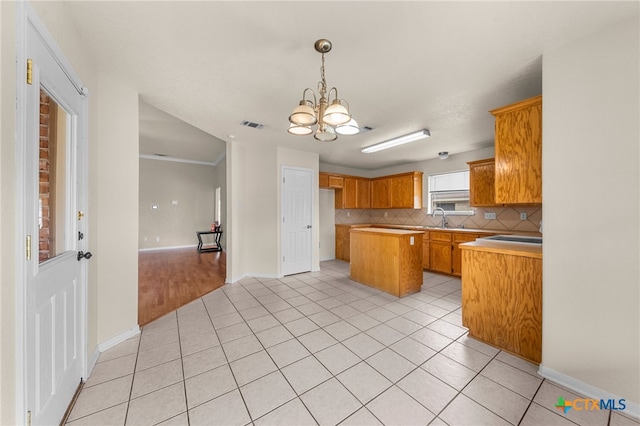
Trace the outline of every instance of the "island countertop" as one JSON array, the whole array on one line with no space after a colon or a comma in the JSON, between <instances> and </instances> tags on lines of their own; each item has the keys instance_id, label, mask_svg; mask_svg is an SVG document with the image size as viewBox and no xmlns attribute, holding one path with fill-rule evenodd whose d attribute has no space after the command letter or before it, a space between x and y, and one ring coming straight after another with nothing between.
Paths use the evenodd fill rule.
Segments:
<instances>
[{"instance_id":1,"label":"island countertop","mask_svg":"<svg viewBox=\"0 0 640 426\"><path fill-rule=\"evenodd\" d=\"M506 254L518 256L542 259L542 244L533 244L499 241L483 239L474 240L476 241L464 243L459 246L463 250L472 250Z\"/></svg>"}]
</instances>

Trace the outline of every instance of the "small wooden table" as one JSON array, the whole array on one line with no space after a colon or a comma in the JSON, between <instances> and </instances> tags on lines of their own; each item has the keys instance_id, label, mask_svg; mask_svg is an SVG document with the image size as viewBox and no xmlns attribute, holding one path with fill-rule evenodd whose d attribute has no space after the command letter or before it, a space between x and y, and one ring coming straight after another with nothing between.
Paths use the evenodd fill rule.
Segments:
<instances>
[{"instance_id":1,"label":"small wooden table","mask_svg":"<svg viewBox=\"0 0 640 426\"><path fill-rule=\"evenodd\" d=\"M422 259L423 250L422 245L424 231L414 231L395 229L373 228L351 228L350 233L350 279L381 290L398 297L402 297L420 291L423 282Z\"/></svg>"},{"instance_id":2,"label":"small wooden table","mask_svg":"<svg viewBox=\"0 0 640 426\"><path fill-rule=\"evenodd\" d=\"M221 248L220 242L222 231L199 231L196 232L198 240L198 244L197 249L198 252L213 252L222 251L222 246ZM212 233L214 236L214 242L212 246L203 247L202 235L207 235Z\"/></svg>"}]
</instances>

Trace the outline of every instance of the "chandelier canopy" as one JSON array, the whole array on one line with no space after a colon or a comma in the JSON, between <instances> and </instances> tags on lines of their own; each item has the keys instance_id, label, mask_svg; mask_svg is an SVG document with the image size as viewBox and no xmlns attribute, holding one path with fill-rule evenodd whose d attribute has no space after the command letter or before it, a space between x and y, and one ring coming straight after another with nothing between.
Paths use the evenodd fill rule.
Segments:
<instances>
[{"instance_id":1,"label":"chandelier canopy","mask_svg":"<svg viewBox=\"0 0 640 426\"><path fill-rule=\"evenodd\" d=\"M295 135L308 135L314 132L312 126L317 126L314 136L317 141L333 141L337 139L337 135L351 135L359 133L358 125L349 112L348 102L338 98L338 90L333 86L327 93L327 86L325 78L324 54L329 52L333 46L328 39L320 39L315 42L314 46L316 51L322 54L321 71L321 79L318 84L319 102L315 93L312 89L305 88L302 99L289 117L290 125L288 132Z\"/></svg>"}]
</instances>

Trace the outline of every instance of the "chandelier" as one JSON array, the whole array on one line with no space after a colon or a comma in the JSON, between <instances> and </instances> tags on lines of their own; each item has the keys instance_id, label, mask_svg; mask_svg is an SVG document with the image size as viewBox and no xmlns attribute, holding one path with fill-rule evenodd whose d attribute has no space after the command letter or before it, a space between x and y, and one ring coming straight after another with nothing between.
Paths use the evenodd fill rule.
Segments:
<instances>
[{"instance_id":1,"label":"chandelier","mask_svg":"<svg viewBox=\"0 0 640 426\"><path fill-rule=\"evenodd\" d=\"M314 138L319 141L333 141L337 139L337 134L344 135L352 135L360 132L356 121L352 118L346 101L339 99L337 90L334 86L327 92L327 86L325 78L324 54L329 52L333 46L328 39L320 39L315 42L314 46L316 51L322 54L321 71L321 80L318 84L319 102L316 97L316 93L312 89L306 88L303 92L302 100L289 117L290 125L288 132L295 135L308 135L314 132L312 127L317 125ZM307 94L313 98L313 100L307 98Z\"/></svg>"}]
</instances>

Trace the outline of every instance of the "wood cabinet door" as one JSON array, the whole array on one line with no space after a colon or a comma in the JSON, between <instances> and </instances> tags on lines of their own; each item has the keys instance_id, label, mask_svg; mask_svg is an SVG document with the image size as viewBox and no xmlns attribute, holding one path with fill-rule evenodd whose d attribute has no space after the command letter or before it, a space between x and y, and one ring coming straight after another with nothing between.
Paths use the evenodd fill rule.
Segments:
<instances>
[{"instance_id":1,"label":"wood cabinet door","mask_svg":"<svg viewBox=\"0 0 640 426\"><path fill-rule=\"evenodd\" d=\"M542 202L542 97L539 96L491 112L495 115L495 198L497 204L538 204Z\"/></svg>"},{"instance_id":2,"label":"wood cabinet door","mask_svg":"<svg viewBox=\"0 0 640 426\"><path fill-rule=\"evenodd\" d=\"M353 209L357 208L357 178L344 177L343 196L343 208L349 209Z\"/></svg>"},{"instance_id":3,"label":"wood cabinet door","mask_svg":"<svg viewBox=\"0 0 640 426\"><path fill-rule=\"evenodd\" d=\"M470 206L491 206L496 205L495 196L495 163L494 159L490 159L469 163L470 173Z\"/></svg>"},{"instance_id":4,"label":"wood cabinet door","mask_svg":"<svg viewBox=\"0 0 640 426\"><path fill-rule=\"evenodd\" d=\"M364 179L358 178L356 181L356 203L355 201L356 208L365 209L371 208L371 183L369 179Z\"/></svg>"},{"instance_id":5,"label":"wood cabinet door","mask_svg":"<svg viewBox=\"0 0 640 426\"><path fill-rule=\"evenodd\" d=\"M322 188L329 188L329 177L328 173L324 172L319 172L319 187Z\"/></svg>"},{"instance_id":6,"label":"wood cabinet door","mask_svg":"<svg viewBox=\"0 0 640 426\"><path fill-rule=\"evenodd\" d=\"M384 178L382 179L375 179L371 181L371 208L391 208L391 178Z\"/></svg>"},{"instance_id":7,"label":"wood cabinet door","mask_svg":"<svg viewBox=\"0 0 640 426\"><path fill-rule=\"evenodd\" d=\"M452 271L453 275L457 276L461 276L462 270L462 254L459 245L465 242L475 241L479 236L475 234L461 233L458 234L454 233L453 236L452 263Z\"/></svg>"},{"instance_id":8,"label":"wood cabinet door","mask_svg":"<svg viewBox=\"0 0 640 426\"><path fill-rule=\"evenodd\" d=\"M430 270L450 274L452 270L452 251L451 242L435 241L432 239L430 243L429 251L430 255Z\"/></svg>"},{"instance_id":9,"label":"wood cabinet door","mask_svg":"<svg viewBox=\"0 0 640 426\"><path fill-rule=\"evenodd\" d=\"M413 175L405 175L391 178L391 208L413 208L413 198L414 194L413 187Z\"/></svg>"},{"instance_id":10,"label":"wood cabinet door","mask_svg":"<svg viewBox=\"0 0 640 426\"><path fill-rule=\"evenodd\" d=\"M348 226L336 226L335 239L335 258L346 261L350 261L350 235L349 233L351 228Z\"/></svg>"},{"instance_id":11,"label":"wood cabinet door","mask_svg":"<svg viewBox=\"0 0 640 426\"><path fill-rule=\"evenodd\" d=\"M423 269L430 269L430 241L427 239L423 239Z\"/></svg>"},{"instance_id":12,"label":"wood cabinet door","mask_svg":"<svg viewBox=\"0 0 640 426\"><path fill-rule=\"evenodd\" d=\"M328 186L331 188L343 188L344 182L344 180L343 176L332 175L328 175Z\"/></svg>"}]
</instances>

